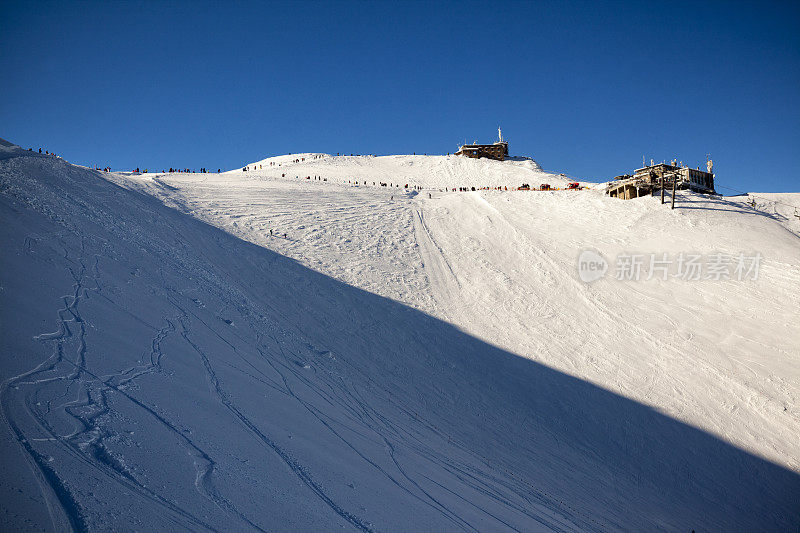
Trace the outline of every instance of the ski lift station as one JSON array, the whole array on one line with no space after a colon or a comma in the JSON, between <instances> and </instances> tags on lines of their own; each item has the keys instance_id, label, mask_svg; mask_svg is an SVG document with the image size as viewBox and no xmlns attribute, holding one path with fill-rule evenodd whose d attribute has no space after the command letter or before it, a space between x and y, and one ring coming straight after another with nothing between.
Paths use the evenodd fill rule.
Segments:
<instances>
[{"instance_id":1,"label":"ski lift station","mask_svg":"<svg viewBox=\"0 0 800 533\"><path fill-rule=\"evenodd\" d=\"M664 163L654 164L652 160L650 165L635 170L633 175L623 175L615 177L613 181L608 184L606 192L609 196L624 199L630 199L652 194L656 191L664 188L682 190L688 189L697 192L709 194L716 194L714 187L713 160L708 159L707 164L707 171L703 171L698 168L692 169L674 160L670 164Z\"/></svg>"}]
</instances>

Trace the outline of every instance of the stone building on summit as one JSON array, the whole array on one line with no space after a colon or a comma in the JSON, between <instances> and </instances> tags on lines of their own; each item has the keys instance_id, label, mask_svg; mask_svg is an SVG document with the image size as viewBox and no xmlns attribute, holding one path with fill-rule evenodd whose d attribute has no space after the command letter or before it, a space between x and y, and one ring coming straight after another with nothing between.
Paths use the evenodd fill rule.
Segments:
<instances>
[{"instance_id":1,"label":"stone building on summit","mask_svg":"<svg viewBox=\"0 0 800 533\"><path fill-rule=\"evenodd\" d=\"M508 142L503 140L500 128L498 128L498 141L492 144L478 144L462 145L455 154L472 158L488 158L503 161L509 155L508 148Z\"/></svg>"}]
</instances>

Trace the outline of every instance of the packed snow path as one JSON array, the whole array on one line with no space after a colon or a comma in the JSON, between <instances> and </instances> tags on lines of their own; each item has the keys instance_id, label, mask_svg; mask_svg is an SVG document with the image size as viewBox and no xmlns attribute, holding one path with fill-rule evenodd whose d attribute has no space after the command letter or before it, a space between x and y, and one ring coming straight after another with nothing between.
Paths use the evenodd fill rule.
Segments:
<instances>
[{"instance_id":1,"label":"packed snow path","mask_svg":"<svg viewBox=\"0 0 800 533\"><path fill-rule=\"evenodd\" d=\"M341 526L369 531L410 530L786 530L798 525L797 360L798 246L790 219L746 214L729 201L709 210L670 212L646 200L626 206L586 191L535 194L410 192L246 174L125 177L105 175L6 146L0 166L2 365L0 400L4 419L0 495L3 529L93 529L321 530ZM758 283L621 283L608 279L587 287L575 279L576 250L589 245L609 255L624 248L648 252L652 250L759 249L766 258ZM648 236L654 225L670 232Z\"/></svg>"}]
</instances>

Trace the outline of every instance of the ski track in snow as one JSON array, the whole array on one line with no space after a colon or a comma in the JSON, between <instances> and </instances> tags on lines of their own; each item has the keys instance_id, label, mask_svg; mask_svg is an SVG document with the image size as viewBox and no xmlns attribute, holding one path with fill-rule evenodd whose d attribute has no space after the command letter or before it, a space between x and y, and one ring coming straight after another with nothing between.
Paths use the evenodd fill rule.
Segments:
<instances>
[{"instance_id":1,"label":"ski track in snow","mask_svg":"<svg viewBox=\"0 0 800 533\"><path fill-rule=\"evenodd\" d=\"M798 327L787 324L783 338L725 327L711 334L696 327L728 304L739 323L762 320L769 305L797 305L797 251L781 256L777 247L765 250L765 285L616 284L608 279L589 287L575 278L574 262L581 247L599 248L606 255L652 244L638 227L661 215L676 229L659 244L676 251L699 226L717 234L715 242L695 241L699 247L750 252L754 242L725 233L741 207L734 201L719 202L706 218L693 211L669 213L640 200L623 206L593 192L515 193L502 191L443 192L444 186L493 186L566 182L528 162L499 163L438 157L336 158L303 154L263 160L282 164L261 170L210 175L105 176L49 159L24 156L0 161L0 194L12 208L36 214L58 231L20 236L19 253L34 268L61 270L72 286L59 304L55 331L35 334L41 362L4 380L0 388L2 417L42 496L53 530L85 531L109 528L107 510L125 518L128 506L147 505L138 528L177 526L191 530L269 530L292 527L255 502L267 496L280 509L297 509L295 528L346 526L364 531L402 528L403 505L419 514L417 525L456 530L559 531L676 528L666 517L614 514L630 502L596 494L599 503L582 500L546 473L561 466L543 464L536 475L492 440L471 440L455 421L434 419L433 397L414 398L414 378L403 384L388 382L373 370L392 363L370 353L364 360L337 353L352 344L374 350L372 339L392 336L393 317L371 316L349 306L351 296L297 279L297 301L267 299L272 272L296 275L289 260L349 285L428 313L481 340L658 409L792 469L798 469L797 374L784 371L797 356ZM259 254L208 228L182 221L172 208L278 255ZM413 354L407 361L443 375L463 364L458 360L426 360L427 354ZM109 343L102 308L138 333L120 333L121 346ZM775 211L776 224L754 219L796 244L800 228ZM538 442L571 434L531 420ZM603 465L615 484L639 475ZM353 321L353 338L339 338L337 321ZM316 296L327 311L303 308L303 295ZM421 195L379 183L426 185ZM239 269L262 278L236 282ZM521 442L518 453L534 457L537 452ZM140 211L115 212L132 201ZM261 294L248 285L263 282L269 287ZM204 409L213 420L214 430L204 425ZM324 175L328 182L295 178ZM448 384L441 382L441 399L446 402ZM618 338L619 324L626 324L626 338ZM593 333L576 339L575 328ZM136 265L150 254L158 260ZM760 354L780 355L776 363ZM185 404L180 394L195 394ZM65 182L49 183L52 174Z\"/></svg>"},{"instance_id":2,"label":"ski track in snow","mask_svg":"<svg viewBox=\"0 0 800 533\"><path fill-rule=\"evenodd\" d=\"M210 526L139 482L123 463L104 449L103 440L108 437L103 428L103 418L110 414L107 398L108 392L115 392L143 410L185 442L188 454L197 462L197 489L221 507L230 510L229 504L213 491L209 479L214 467L214 461L173 425L152 409L125 391L128 385L141 376L160 371L162 352L159 344L170 333L175 331L174 323L166 319L167 326L157 331L152 341L152 350L147 364L112 375L99 376L88 370L86 358L86 329L78 306L88 290L101 291L96 259L94 265L94 289L84 287L86 272L84 261L80 259L80 271L76 274L71 267L70 272L75 282L73 295L64 297L65 308L58 311L59 319L59 332L41 334L37 340L53 345L53 355L44 363L30 371L5 381L1 395L4 415L18 439L24 446L49 484L49 488L61 501L71 528L78 530L87 530L80 507L72 498L63 480L41 461L40 455L30 447L15 420L14 410L10 408L9 389L18 390L22 387L39 385L55 381L67 382L64 394L47 402L47 411L43 414L31 403L30 396L36 397L36 390L19 401L26 402L26 411L48 435L50 439L95 470L171 511L190 524L214 531ZM75 432L68 435L59 435L43 417L53 409L53 402L65 399L73 385L80 391L78 399L55 406L73 418L77 423ZM77 336L79 348L74 361L64 355L64 342ZM57 516L57 506L50 505L54 528L59 529L64 519ZM78 335L74 335L69 323L78 328ZM57 373L59 366L67 373Z\"/></svg>"}]
</instances>

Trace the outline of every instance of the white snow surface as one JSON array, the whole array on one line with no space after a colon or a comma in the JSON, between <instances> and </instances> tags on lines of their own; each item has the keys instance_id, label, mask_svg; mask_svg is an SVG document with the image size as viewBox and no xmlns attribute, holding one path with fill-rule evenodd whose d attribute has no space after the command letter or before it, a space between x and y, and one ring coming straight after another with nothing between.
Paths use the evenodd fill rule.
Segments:
<instances>
[{"instance_id":1,"label":"white snow surface","mask_svg":"<svg viewBox=\"0 0 800 533\"><path fill-rule=\"evenodd\" d=\"M800 527L800 239L800 221L792 213L800 194L759 194L755 210L748 197L722 198L680 193L674 212L654 197L622 202L595 191L511 192L520 183L562 185L573 179L542 171L532 162L475 160L451 156L341 156L298 154L260 160L261 169L213 174L122 175L97 172L4 143L0 143L0 321L0 405L4 422L0 444L0 524L3 530L188 530L541 531L790 531ZM757 280L661 280L580 282L576 257L588 247L611 259L620 253L762 253L763 259ZM444 192L444 189L506 186L509 191Z\"/></svg>"},{"instance_id":2,"label":"white snow surface","mask_svg":"<svg viewBox=\"0 0 800 533\"><path fill-rule=\"evenodd\" d=\"M333 156L322 153L301 153L267 158L226 173L230 176L238 176L246 168L251 172L266 177L304 178L311 176L321 176L331 182L363 186L379 186L382 182L394 188L420 186L428 188L479 187L518 187L524 183L536 188L545 183L557 188L575 180L563 174L544 172L536 161L521 157L513 158L502 162L490 159L472 159L456 155L438 156L398 155L382 156L361 155L355 156Z\"/></svg>"}]
</instances>

